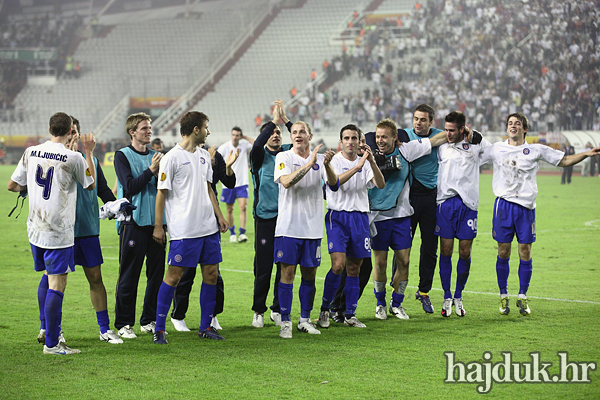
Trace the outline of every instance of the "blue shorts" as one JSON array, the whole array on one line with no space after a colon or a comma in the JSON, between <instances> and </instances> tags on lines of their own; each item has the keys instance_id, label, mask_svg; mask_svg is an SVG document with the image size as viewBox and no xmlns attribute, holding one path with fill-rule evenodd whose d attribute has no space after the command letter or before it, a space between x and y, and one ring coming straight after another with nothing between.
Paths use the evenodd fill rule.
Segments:
<instances>
[{"instance_id":1,"label":"blue shorts","mask_svg":"<svg viewBox=\"0 0 600 400\"><path fill-rule=\"evenodd\" d=\"M34 265L35 271L47 271L47 275L57 275L76 271L75 270L74 257L74 246L58 249L49 249L41 248L31 244L31 248L34 261Z\"/></svg>"},{"instance_id":2,"label":"blue shorts","mask_svg":"<svg viewBox=\"0 0 600 400\"><path fill-rule=\"evenodd\" d=\"M274 246L274 263L282 262L286 264L295 265L300 265L303 267L314 268L320 266L321 260L321 239L299 239L287 237L275 237Z\"/></svg>"},{"instance_id":3,"label":"blue shorts","mask_svg":"<svg viewBox=\"0 0 600 400\"><path fill-rule=\"evenodd\" d=\"M510 202L500 198L496 198L494 206L493 223L493 239L500 243L511 243L516 232L518 244L529 244L536 241L535 222L535 209L531 210L515 203Z\"/></svg>"},{"instance_id":4,"label":"blue shorts","mask_svg":"<svg viewBox=\"0 0 600 400\"><path fill-rule=\"evenodd\" d=\"M220 244L220 234L217 232L210 235L198 238L183 239L170 241L170 245L168 257L168 265L195 268L199 264L217 264L222 262L222 256Z\"/></svg>"},{"instance_id":5,"label":"blue shorts","mask_svg":"<svg viewBox=\"0 0 600 400\"><path fill-rule=\"evenodd\" d=\"M452 239L456 238L460 240L471 240L475 238L477 234L477 212L467 207L459 196L455 196L438 205L436 211L436 221L435 234L443 238Z\"/></svg>"},{"instance_id":6,"label":"blue shorts","mask_svg":"<svg viewBox=\"0 0 600 400\"><path fill-rule=\"evenodd\" d=\"M235 187L234 189L230 189L225 187L222 188L222 192L221 194L220 201L229 204L234 204L237 198L248 198L249 196L248 185L242 185L244 186Z\"/></svg>"},{"instance_id":7,"label":"blue shorts","mask_svg":"<svg viewBox=\"0 0 600 400\"><path fill-rule=\"evenodd\" d=\"M328 243L328 247L329 253L339 252L344 253L349 257L358 258L368 258L371 256L370 245L369 222L367 213L357 211L353 212L329 210L326 215L325 221Z\"/></svg>"},{"instance_id":8,"label":"blue shorts","mask_svg":"<svg viewBox=\"0 0 600 400\"><path fill-rule=\"evenodd\" d=\"M75 238L74 247L74 255L75 265L80 265L87 268L92 268L103 264L103 259L98 235L91 237Z\"/></svg>"},{"instance_id":9,"label":"blue shorts","mask_svg":"<svg viewBox=\"0 0 600 400\"><path fill-rule=\"evenodd\" d=\"M397 218L375 222L377 234L372 240L371 246L373 250L382 251L388 251L390 247L394 251L410 248L412 245L411 216L407 217Z\"/></svg>"}]
</instances>

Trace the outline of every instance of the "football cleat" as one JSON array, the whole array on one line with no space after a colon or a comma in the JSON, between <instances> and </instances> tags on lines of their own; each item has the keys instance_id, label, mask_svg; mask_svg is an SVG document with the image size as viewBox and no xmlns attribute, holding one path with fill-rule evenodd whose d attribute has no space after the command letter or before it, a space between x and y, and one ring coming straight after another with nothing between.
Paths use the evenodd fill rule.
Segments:
<instances>
[{"instance_id":1,"label":"football cleat","mask_svg":"<svg viewBox=\"0 0 600 400\"><path fill-rule=\"evenodd\" d=\"M376 311L375 316L377 319L383 320L387 319L387 315L385 306L381 305L379 305L376 307Z\"/></svg>"},{"instance_id":2,"label":"football cleat","mask_svg":"<svg viewBox=\"0 0 600 400\"><path fill-rule=\"evenodd\" d=\"M410 318L409 317L406 313L404 308L402 306L394 307L390 304L389 310L391 314L397 317L397 318L406 320Z\"/></svg>"},{"instance_id":3,"label":"football cleat","mask_svg":"<svg viewBox=\"0 0 600 400\"><path fill-rule=\"evenodd\" d=\"M510 312L509 302L509 298L507 297L501 297L500 307L499 308L500 314L504 315L508 315Z\"/></svg>"},{"instance_id":4,"label":"football cleat","mask_svg":"<svg viewBox=\"0 0 600 400\"><path fill-rule=\"evenodd\" d=\"M463 306L462 299L463 298L454 298L453 301L454 306L456 315L457 315L460 317L464 317L466 314L466 312Z\"/></svg>"},{"instance_id":5,"label":"football cleat","mask_svg":"<svg viewBox=\"0 0 600 400\"><path fill-rule=\"evenodd\" d=\"M238 238L237 237L237 242L239 243L243 243L248 241L248 237L244 234L240 234Z\"/></svg>"},{"instance_id":6,"label":"football cleat","mask_svg":"<svg viewBox=\"0 0 600 400\"><path fill-rule=\"evenodd\" d=\"M330 320L332 320L337 323L344 323L345 321L345 317L343 312L339 311L335 312L330 312Z\"/></svg>"},{"instance_id":7,"label":"football cleat","mask_svg":"<svg viewBox=\"0 0 600 400\"><path fill-rule=\"evenodd\" d=\"M100 340L111 344L122 344L123 340L116 334L111 330L107 330L104 334L102 333L101 332L99 336Z\"/></svg>"},{"instance_id":8,"label":"football cleat","mask_svg":"<svg viewBox=\"0 0 600 400\"><path fill-rule=\"evenodd\" d=\"M292 322L290 321L281 321L281 327L280 331L279 336L286 339L292 338Z\"/></svg>"},{"instance_id":9,"label":"football cleat","mask_svg":"<svg viewBox=\"0 0 600 400\"><path fill-rule=\"evenodd\" d=\"M43 350L43 354L60 355L66 355L77 354L81 353L81 351L77 349L72 349L68 347L63 343L59 343L55 346L50 348L45 345L44 346Z\"/></svg>"},{"instance_id":10,"label":"football cleat","mask_svg":"<svg viewBox=\"0 0 600 400\"><path fill-rule=\"evenodd\" d=\"M206 329L198 332L199 337L204 338L216 340L224 340L224 338L218 334L214 328L213 327L209 327Z\"/></svg>"},{"instance_id":11,"label":"football cleat","mask_svg":"<svg viewBox=\"0 0 600 400\"><path fill-rule=\"evenodd\" d=\"M330 326L329 311L321 311L317 322L320 327L323 328L327 329Z\"/></svg>"},{"instance_id":12,"label":"football cleat","mask_svg":"<svg viewBox=\"0 0 600 400\"><path fill-rule=\"evenodd\" d=\"M366 325L358 320L355 316L352 316L352 317L348 319L346 317L344 320L344 325L357 328L366 328Z\"/></svg>"},{"instance_id":13,"label":"football cleat","mask_svg":"<svg viewBox=\"0 0 600 400\"><path fill-rule=\"evenodd\" d=\"M453 302L451 298L445 298L442 306L441 315L444 317L451 317L452 307Z\"/></svg>"},{"instance_id":14,"label":"football cleat","mask_svg":"<svg viewBox=\"0 0 600 400\"><path fill-rule=\"evenodd\" d=\"M165 337L165 331L158 331L153 334L153 340L154 344L168 344L168 342Z\"/></svg>"},{"instance_id":15,"label":"football cleat","mask_svg":"<svg viewBox=\"0 0 600 400\"><path fill-rule=\"evenodd\" d=\"M528 305L528 299L526 298L519 298L515 304L519 307L519 311L521 315L526 316L531 314L531 311Z\"/></svg>"},{"instance_id":16,"label":"football cleat","mask_svg":"<svg viewBox=\"0 0 600 400\"><path fill-rule=\"evenodd\" d=\"M311 334L320 334L321 332L317 329L316 328L315 324L310 320L303 322L299 322L297 328L298 331Z\"/></svg>"},{"instance_id":17,"label":"football cleat","mask_svg":"<svg viewBox=\"0 0 600 400\"><path fill-rule=\"evenodd\" d=\"M420 294L419 290L418 289L415 295L416 300L417 300L421 301L423 309L426 313L434 313L434 308L431 302L429 297L426 293L425 295Z\"/></svg>"}]
</instances>

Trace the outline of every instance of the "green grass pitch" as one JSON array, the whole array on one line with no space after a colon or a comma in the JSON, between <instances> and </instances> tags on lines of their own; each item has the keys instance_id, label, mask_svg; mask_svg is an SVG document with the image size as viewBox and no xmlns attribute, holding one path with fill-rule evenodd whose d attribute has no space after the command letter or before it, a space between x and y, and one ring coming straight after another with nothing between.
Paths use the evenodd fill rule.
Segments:
<instances>
[{"instance_id":1,"label":"green grass pitch","mask_svg":"<svg viewBox=\"0 0 600 400\"><path fill-rule=\"evenodd\" d=\"M600 362L600 262L600 180L575 176L571 185L560 185L558 176L538 175L537 241L533 246L533 277L529 294L532 316L522 318L514 304L518 290L518 252L514 245L509 284L513 307L509 317L498 314L499 298L495 273L496 245L491 236L493 198L490 174L481 175L478 236L473 245L471 274L463 297L467 316L444 318L439 314L443 297L437 271L430 296L437 312L427 316L414 298L418 277L419 234L417 230L411 256L409 287L404 305L411 320L375 320L375 301L370 283L358 304L357 317L367 325L367 329L352 329L334 323L319 336L295 333L291 341L278 338L279 329L266 319L265 329L252 329L253 253L254 232L250 215L248 227L249 243L232 245L224 235L222 272L226 294L224 313L219 318L226 341L200 340L194 332L177 332L167 320L169 346L155 346L149 334L116 346L100 342L94 310L89 299L89 287L80 266L69 278L63 308L63 326L68 345L82 350L80 355L56 357L42 355L42 346L35 341L39 327L36 292L41 275L34 272L26 231L27 201L19 219L6 217L15 204L16 195L5 190L1 192L0 267L0 399L137 399L248 398L296 399L473 398L478 397L475 383L446 383L446 359L443 352L454 351L456 359L463 362L482 361L484 352L492 352L492 362L502 361L502 352L512 351L514 361L530 361L529 353L539 352L542 361L554 363L548 370L552 375L559 372L557 352L568 351L570 361ZM487 398L600 398L600 371L590 371L591 383L495 383ZM102 269L112 323L114 319L114 300L118 266L118 238L112 221L102 221L100 238L105 259ZM313 320L317 318L324 277L331 264L325 250L318 276ZM199 322L199 281L193 288L187 323L197 329ZM0 166L0 180L7 183L15 166ZM137 311L139 316L145 285L143 272L138 291ZM291 320L299 318L299 301L295 294ZM108 182L114 182L114 169L105 168Z\"/></svg>"}]
</instances>

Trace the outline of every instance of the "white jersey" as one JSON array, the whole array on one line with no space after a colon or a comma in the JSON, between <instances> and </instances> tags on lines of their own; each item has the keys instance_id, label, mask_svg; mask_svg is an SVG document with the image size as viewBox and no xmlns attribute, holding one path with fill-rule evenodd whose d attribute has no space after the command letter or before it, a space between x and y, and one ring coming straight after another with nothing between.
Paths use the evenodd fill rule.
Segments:
<instances>
[{"instance_id":1,"label":"white jersey","mask_svg":"<svg viewBox=\"0 0 600 400\"><path fill-rule=\"evenodd\" d=\"M283 236L300 239L321 239L323 235L324 211L324 203L322 185L327 178L323 161L325 155L317 154L317 162L307 174L296 184L286 189L280 182L280 177L290 174L308 164L310 156L305 159L295 153L293 149L278 153L275 160L274 180L279 184L278 207L278 215L275 232L275 237Z\"/></svg>"},{"instance_id":2,"label":"white jersey","mask_svg":"<svg viewBox=\"0 0 600 400\"><path fill-rule=\"evenodd\" d=\"M483 153L483 151L492 145L484 138L480 144L473 144L463 141L456 143L445 143L438 148L438 156L439 168L437 186L437 204L441 204L446 200L455 196L459 196L467 207L474 211L478 211L479 187L479 175L480 157Z\"/></svg>"},{"instance_id":3,"label":"white jersey","mask_svg":"<svg viewBox=\"0 0 600 400\"><path fill-rule=\"evenodd\" d=\"M337 191L332 191L327 184L326 186L327 209L339 211L350 211L369 212L368 189L375 186L372 180L374 176L370 163L366 161L362 169L351 177L351 178L339 187ZM353 168L358 164L360 157L357 156L356 160L352 161L345 158L341 152L335 155L331 161L331 165L338 176L347 171Z\"/></svg>"},{"instance_id":4,"label":"white jersey","mask_svg":"<svg viewBox=\"0 0 600 400\"><path fill-rule=\"evenodd\" d=\"M48 141L40 145L29 147L25 152L10 179L21 186L27 186L29 201L29 214L27 222L29 242L38 247L48 249L55 249L66 248L74 245L74 229L76 214L77 190L77 180L85 189L93 184L94 180L84 158L80 153L66 149L63 144Z\"/></svg>"},{"instance_id":5,"label":"white jersey","mask_svg":"<svg viewBox=\"0 0 600 400\"><path fill-rule=\"evenodd\" d=\"M407 217L414 214L414 210L410 203L409 197L410 187L408 180L405 183L400 195L398 197L396 207L385 211L372 211L370 217L370 221L374 221L376 222L390 219ZM426 138L423 138L419 140L414 140L407 142L403 142L399 149L402 156L409 162L411 162L421 157L431 153L431 145L430 140Z\"/></svg>"},{"instance_id":6,"label":"white jersey","mask_svg":"<svg viewBox=\"0 0 600 400\"><path fill-rule=\"evenodd\" d=\"M239 158L231 165L236 177L236 182L235 187L240 187L245 185L249 185L249 180L248 175L249 171L248 154L252 147L252 144L245 140L240 140L238 146L234 147L231 141L223 144L218 148L219 153L222 155L224 160L226 160L230 152L240 150Z\"/></svg>"},{"instance_id":7,"label":"white jersey","mask_svg":"<svg viewBox=\"0 0 600 400\"><path fill-rule=\"evenodd\" d=\"M548 146L539 144L525 144L518 146L509 145L507 141L495 143L486 150L482 157L482 162L493 162L493 180L492 184L494 195L503 199L523 206L529 209L534 209L536 205L535 201L538 191L536 180L536 174L539 168L539 161L544 160L549 163L557 166L564 157L564 152L556 150Z\"/></svg>"},{"instance_id":8,"label":"white jersey","mask_svg":"<svg viewBox=\"0 0 600 400\"><path fill-rule=\"evenodd\" d=\"M165 204L165 209L169 240L175 240L204 237L219 231L213 207L208 192L209 188L207 182L212 182L213 173L210 155L206 150L199 148L192 154L178 144L163 157L160 162L159 177L157 190L167 189Z\"/></svg>"}]
</instances>

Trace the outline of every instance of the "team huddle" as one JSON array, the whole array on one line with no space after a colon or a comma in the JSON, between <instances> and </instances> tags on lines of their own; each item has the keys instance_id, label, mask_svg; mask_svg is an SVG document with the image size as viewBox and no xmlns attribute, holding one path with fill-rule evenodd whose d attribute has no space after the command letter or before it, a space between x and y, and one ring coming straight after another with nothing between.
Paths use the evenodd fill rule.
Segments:
<instances>
[{"instance_id":1,"label":"team huddle","mask_svg":"<svg viewBox=\"0 0 600 400\"><path fill-rule=\"evenodd\" d=\"M466 315L462 294L469 276L472 244L477 232L479 166L493 162L493 190L494 194L493 237L498 242L497 273L501 315L510 313L507 283L512 240L517 234L520 284L516 305L523 316L531 313L526 296L532 274L531 246L536 239L535 226L536 174L541 160L563 168L600 153L600 147L570 156L544 145L527 143L528 119L518 112L506 117L507 141L490 144L479 132L467 128L465 114L455 111L446 116L444 130L432 128L434 110L424 103L416 107L411 129L400 129L388 118L377 123L375 131L364 134L356 125L345 125L340 131L340 153L329 150L320 155L320 144L311 151L312 130L308 123L288 121L280 99L273 106L273 120L261 126L261 133L255 140L244 136L240 128L234 128L230 145L205 149L209 118L203 112L189 111L180 119L181 142L165 154L146 148L151 139L151 118L143 113L130 115L125 126L132 144L116 152L114 161L118 184L115 198L93 153L96 143L92 134L80 135L79 121L61 112L50 118L50 141L27 149L7 185L12 192L29 193L28 233L36 271L44 271L38 290L41 326L38 341L44 344L43 354L75 354L81 351L67 347L61 328L62 304L68 273L83 265L100 329L100 340L114 344L135 338L134 327L138 283L145 258L147 283L140 325L141 333L152 333L155 344L167 344L165 326L172 303L171 320L176 330L189 331L184 319L197 266L202 272L199 337L223 341L216 316L223 311L223 285L218 266L223 260L219 236L230 229L230 241L245 242L248 150L254 190L253 212L255 233L253 327L263 327L274 265L276 269L270 318L280 328L279 337L291 339L293 331L291 317L294 278L299 264L301 279L298 291L301 309L297 331L317 335L333 321L355 328L367 327L356 316L357 303L372 275L376 302L375 317L384 321L389 315L409 320L403 304L408 281L413 232L420 228L419 287L415 295L427 313L435 313L429 295L437 262L438 237L440 245L439 270L444 296L441 313L445 317ZM102 281L98 197L109 207L119 204L118 214L131 214L118 219L119 261L114 328L110 329L105 287ZM326 275L318 320L314 324L310 317L316 292L315 279L320 262L324 220L332 269ZM455 290L451 293L452 258L455 238L459 243ZM218 180L227 188L221 198L227 205L227 217L220 210L216 190ZM240 232L236 238L232 208L237 198L240 209ZM389 249L393 252L390 299L386 292ZM281 120L290 132L291 144L282 144ZM75 151L81 138L84 153Z\"/></svg>"}]
</instances>

